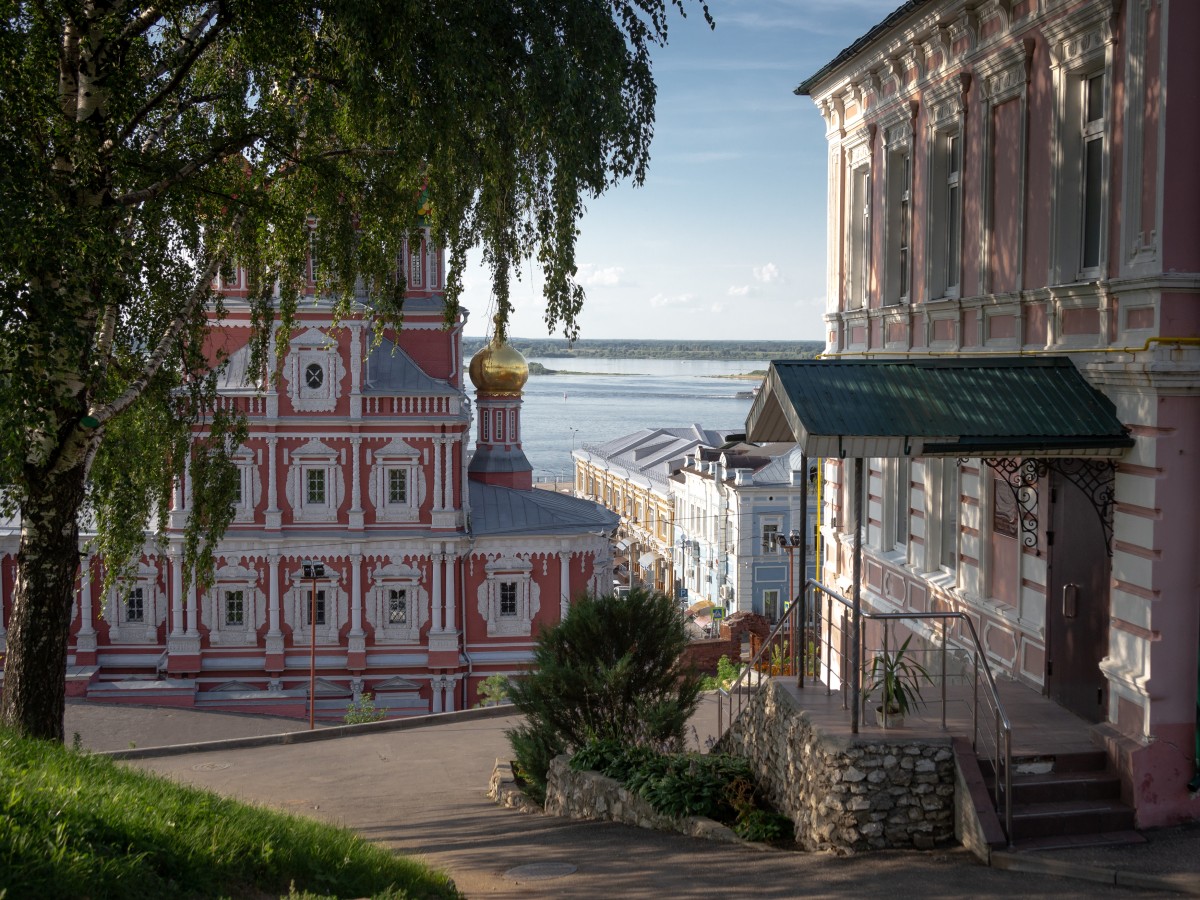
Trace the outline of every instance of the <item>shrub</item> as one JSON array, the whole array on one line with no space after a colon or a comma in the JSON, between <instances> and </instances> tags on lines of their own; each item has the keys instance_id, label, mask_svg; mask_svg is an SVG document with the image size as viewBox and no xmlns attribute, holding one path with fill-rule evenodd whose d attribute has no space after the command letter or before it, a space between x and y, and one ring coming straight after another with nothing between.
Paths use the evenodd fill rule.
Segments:
<instances>
[{"instance_id":1,"label":"shrub","mask_svg":"<svg viewBox=\"0 0 1200 900\"><path fill-rule=\"evenodd\" d=\"M508 733L519 769L535 794L544 792L545 779L552 753L578 749L591 740L610 740L629 747L648 747L658 750L682 746L686 724L699 702L700 676L681 659L688 642L683 619L673 599L661 593L635 589L626 596L580 597L562 622L538 635L532 673L510 682L509 695L526 720L525 725Z\"/></svg>"},{"instance_id":2,"label":"shrub","mask_svg":"<svg viewBox=\"0 0 1200 900\"><path fill-rule=\"evenodd\" d=\"M344 722L348 725L361 724L380 721L385 718L385 712L375 707L372 694L368 692L363 692L358 700L350 703L344 716Z\"/></svg>"},{"instance_id":3,"label":"shrub","mask_svg":"<svg viewBox=\"0 0 1200 900\"><path fill-rule=\"evenodd\" d=\"M495 674L483 680L479 685L477 691L479 702L478 707L496 706L508 699L509 689L509 680L507 676Z\"/></svg>"}]
</instances>

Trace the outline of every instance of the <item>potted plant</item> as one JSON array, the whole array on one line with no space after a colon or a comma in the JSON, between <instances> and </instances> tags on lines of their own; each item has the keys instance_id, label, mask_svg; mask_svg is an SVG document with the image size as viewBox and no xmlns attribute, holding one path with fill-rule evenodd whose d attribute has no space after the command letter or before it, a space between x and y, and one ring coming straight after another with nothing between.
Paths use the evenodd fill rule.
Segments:
<instances>
[{"instance_id":1,"label":"potted plant","mask_svg":"<svg viewBox=\"0 0 1200 900\"><path fill-rule=\"evenodd\" d=\"M921 678L932 684L932 679L924 667L909 655L910 635L897 650L880 652L872 661L870 693L880 690L880 704L876 708L877 723L882 727L899 727L903 725L905 714L923 705L921 690Z\"/></svg>"}]
</instances>

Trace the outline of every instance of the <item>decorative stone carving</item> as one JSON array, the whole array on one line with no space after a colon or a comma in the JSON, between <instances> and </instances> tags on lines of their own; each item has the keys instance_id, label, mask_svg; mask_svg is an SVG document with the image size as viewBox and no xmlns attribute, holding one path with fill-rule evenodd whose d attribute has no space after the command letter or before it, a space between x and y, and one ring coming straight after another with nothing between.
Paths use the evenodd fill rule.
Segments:
<instances>
[{"instance_id":1,"label":"decorative stone carving","mask_svg":"<svg viewBox=\"0 0 1200 900\"><path fill-rule=\"evenodd\" d=\"M266 600L258 585L258 573L255 569L237 565L225 565L215 570L213 587L206 592L201 602L201 619L208 629L210 643L228 645L252 645L257 643L257 630L265 623L266 609ZM232 611L226 608L227 593L238 592L242 594L240 608L241 622L230 621Z\"/></svg>"},{"instance_id":2,"label":"decorative stone carving","mask_svg":"<svg viewBox=\"0 0 1200 900\"><path fill-rule=\"evenodd\" d=\"M368 619L375 628L376 641L399 642L417 642L421 629L430 617L430 598L428 593L421 585L421 572L418 568L404 564L391 563L376 568L369 575L371 586L368 596ZM403 605L398 611L397 621L392 621L391 594L392 590L404 592Z\"/></svg>"},{"instance_id":3,"label":"decorative stone carving","mask_svg":"<svg viewBox=\"0 0 1200 900\"><path fill-rule=\"evenodd\" d=\"M337 350L337 345L320 329L313 327L294 338L289 343L290 351L283 370L287 393L295 410L305 412L329 412L334 410L341 395L341 387L345 374L345 367Z\"/></svg>"},{"instance_id":4,"label":"decorative stone carving","mask_svg":"<svg viewBox=\"0 0 1200 900\"><path fill-rule=\"evenodd\" d=\"M488 562L485 566L486 580L480 585L477 595L477 607L480 614L487 622L488 637L505 636L524 636L532 634L532 621L540 610L540 587L532 578L532 564L527 560L510 557L503 557ZM505 596L508 590L503 585L515 585L515 598ZM505 606L511 599L515 599L515 609Z\"/></svg>"}]
</instances>

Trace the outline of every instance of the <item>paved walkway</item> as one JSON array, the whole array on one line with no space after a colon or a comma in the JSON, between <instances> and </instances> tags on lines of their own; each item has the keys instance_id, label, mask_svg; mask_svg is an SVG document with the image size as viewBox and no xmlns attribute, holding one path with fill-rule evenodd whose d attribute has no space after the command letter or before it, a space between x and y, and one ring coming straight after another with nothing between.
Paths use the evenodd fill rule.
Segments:
<instances>
[{"instance_id":1,"label":"paved walkway","mask_svg":"<svg viewBox=\"0 0 1200 900\"><path fill-rule=\"evenodd\" d=\"M96 750L121 739L120 747L179 743L187 729L198 729L208 738L234 739L204 748L190 747L130 760L129 764L249 801L345 825L367 838L447 870L467 897L557 898L822 897L993 897L1054 895L1065 898L1168 895L1164 892L1137 891L1107 884L1046 876L1044 867L1033 873L983 867L963 849L862 854L846 858L718 844L612 824L584 823L499 809L484 794L494 759L509 755L504 732L515 720L502 714L483 719L471 714L449 714L436 726L399 730L360 725L353 736L337 736L340 729L291 736L297 743L249 737L281 721L206 712L107 707L72 702L67 711L67 735L78 730L82 745ZM1183 872L1200 894L1200 830L1191 830L1142 846L1142 855L1127 863L1128 871ZM1066 865L1103 878L1102 866L1077 866L1069 859ZM545 877L555 865L571 874ZM531 864L536 868L522 873L511 870ZM292 731L305 725L285 719Z\"/></svg>"}]
</instances>

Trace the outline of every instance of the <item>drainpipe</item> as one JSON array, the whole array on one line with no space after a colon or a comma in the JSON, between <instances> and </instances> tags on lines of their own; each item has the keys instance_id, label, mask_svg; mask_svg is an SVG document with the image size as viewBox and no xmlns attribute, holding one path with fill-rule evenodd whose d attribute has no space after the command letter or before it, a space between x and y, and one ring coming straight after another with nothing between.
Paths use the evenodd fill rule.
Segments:
<instances>
[{"instance_id":1,"label":"drainpipe","mask_svg":"<svg viewBox=\"0 0 1200 900\"><path fill-rule=\"evenodd\" d=\"M462 568L457 579L457 591L462 602L461 608L462 638L462 655L466 659L468 668L467 678L463 680L461 709L466 710L468 706L468 698L469 684L474 671L473 662L468 651L467 612L467 595L465 581L466 566L465 562L466 556L460 556L460 561ZM471 538L467 555L473 552L474 542Z\"/></svg>"},{"instance_id":2,"label":"drainpipe","mask_svg":"<svg viewBox=\"0 0 1200 900\"><path fill-rule=\"evenodd\" d=\"M851 729L853 734L859 734L861 707L862 620L861 612L862 535L863 457L856 457L854 463L854 493L853 502L855 531L853 541L852 591L851 664L851 694L852 706Z\"/></svg>"}]
</instances>

